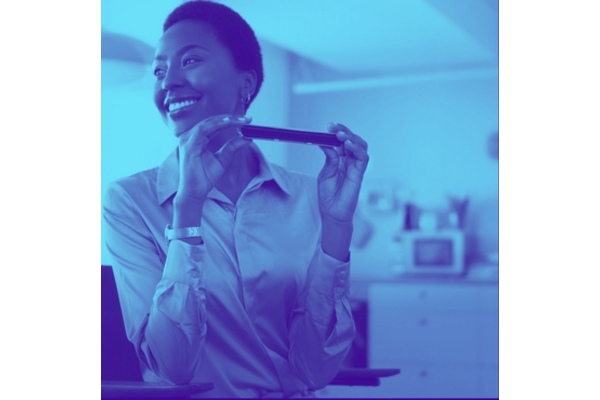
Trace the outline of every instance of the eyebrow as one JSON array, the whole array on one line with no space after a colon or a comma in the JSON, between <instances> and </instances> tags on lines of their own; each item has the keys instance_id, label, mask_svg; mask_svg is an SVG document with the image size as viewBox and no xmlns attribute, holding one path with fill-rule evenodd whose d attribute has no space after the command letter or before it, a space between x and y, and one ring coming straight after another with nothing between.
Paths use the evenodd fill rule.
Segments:
<instances>
[{"instance_id":1,"label":"eyebrow","mask_svg":"<svg viewBox=\"0 0 600 400\"><path fill-rule=\"evenodd\" d=\"M181 48L177 53L178 55L186 52L192 49L197 48L207 51L210 51L205 47L200 45L192 44L193 45L188 45ZM162 61L166 60L166 56L164 55L158 55L153 59L156 61Z\"/></svg>"}]
</instances>

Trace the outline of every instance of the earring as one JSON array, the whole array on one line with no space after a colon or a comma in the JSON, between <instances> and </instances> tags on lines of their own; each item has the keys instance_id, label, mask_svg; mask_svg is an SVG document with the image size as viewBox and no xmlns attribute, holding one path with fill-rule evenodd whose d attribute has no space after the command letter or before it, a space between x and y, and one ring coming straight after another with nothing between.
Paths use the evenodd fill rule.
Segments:
<instances>
[{"instance_id":1,"label":"earring","mask_svg":"<svg viewBox=\"0 0 600 400\"><path fill-rule=\"evenodd\" d=\"M246 106L249 104L251 97L250 93L246 93L246 94L245 98L242 94L241 98L241 102Z\"/></svg>"}]
</instances>

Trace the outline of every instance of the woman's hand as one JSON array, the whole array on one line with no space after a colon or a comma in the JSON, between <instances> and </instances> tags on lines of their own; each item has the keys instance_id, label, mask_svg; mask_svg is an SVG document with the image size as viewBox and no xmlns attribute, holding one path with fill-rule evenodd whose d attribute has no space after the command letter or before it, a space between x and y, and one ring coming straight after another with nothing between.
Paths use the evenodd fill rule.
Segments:
<instances>
[{"instance_id":1,"label":"woman's hand","mask_svg":"<svg viewBox=\"0 0 600 400\"><path fill-rule=\"evenodd\" d=\"M247 145L252 141L243 137L237 132L239 127L250 122L251 118L242 116L226 115L216 115L207 118L197 124L190 130L180 135L179 150L180 180L177 195L178 200L195 201L203 202L209 192L216 184L232 161L235 153L241 148Z\"/></svg>"},{"instance_id":2,"label":"woman's hand","mask_svg":"<svg viewBox=\"0 0 600 400\"><path fill-rule=\"evenodd\" d=\"M325 252L341 260L347 258L352 232L352 219L357 206L359 194L364 174L369 160L367 143L359 136L342 124L332 123L328 125L328 130L336 135L343 144L338 147L321 147L327 158L318 178L319 206L323 224L322 233L322 247Z\"/></svg>"},{"instance_id":3,"label":"woman's hand","mask_svg":"<svg viewBox=\"0 0 600 400\"><path fill-rule=\"evenodd\" d=\"M336 135L343 144L338 147L321 147L326 157L325 164L320 173L318 179L320 210L322 217L327 217L342 223L351 223L356 207L364 173L367 167L369 157L367 152L368 146L364 140L342 124L329 123L328 130Z\"/></svg>"}]
</instances>

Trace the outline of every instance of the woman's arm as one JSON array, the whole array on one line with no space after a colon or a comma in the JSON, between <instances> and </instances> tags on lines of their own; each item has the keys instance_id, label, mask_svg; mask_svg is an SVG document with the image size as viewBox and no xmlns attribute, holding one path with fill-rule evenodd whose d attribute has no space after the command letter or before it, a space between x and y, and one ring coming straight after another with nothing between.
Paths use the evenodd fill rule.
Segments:
<instances>
[{"instance_id":1,"label":"woman's arm","mask_svg":"<svg viewBox=\"0 0 600 400\"><path fill-rule=\"evenodd\" d=\"M364 173L368 163L367 143L342 124L330 124L328 128L343 144L337 148L321 147L326 157L325 164L318 177L318 199L321 222L321 240L309 268L307 284L298 301L291 325L291 339L290 362L296 374L311 388L315 389L323 387L333 379L351 346L355 332L355 328L350 306L349 293L350 244L352 235L352 220L356 207Z\"/></svg>"},{"instance_id":2,"label":"woman's arm","mask_svg":"<svg viewBox=\"0 0 600 400\"><path fill-rule=\"evenodd\" d=\"M144 365L164 380L176 384L188 383L192 378L195 368L200 359L201 350L206 336L206 311L205 288L203 284L204 258L204 246L191 245L177 240L170 242L164 267L153 237L138 211L138 207L126 191L117 183L108 188L104 201L103 212L106 245L111 256L114 273L128 339L133 343L139 358Z\"/></svg>"},{"instance_id":3,"label":"woman's arm","mask_svg":"<svg viewBox=\"0 0 600 400\"><path fill-rule=\"evenodd\" d=\"M342 262L329 256L318 247L309 266L307 282L298 300L291 320L290 333L290 346L289 359L292 370L309 388L316 390L327 386L338 372L339 368L351 347L355 333L355 326L351 310L349 295L349 262Z\"/></svg>"},{"instance_id":4,"label":"woman's arm","mask_svg":"<svg viewBox=\"0 0 600 400\"><path fill-rule=\"evenodd\" d=\"M127 192L117 185L109 187L104 204L103 214L106 224L106 243L113 260L113 266L128 337L133 342L140 360L150 369L163 379L176 384L188 383L192 378L200 358L207 330L206 293L203 276L205 268L206 251L202 238L187 238L174 240L169 244L163 270L156 245L135 204ZM251 142L239 136L235 136L214 153L209 148L212 139L225 129L232 130L251 121L248 117L217 114L198 123L189 131L179 136L179 185L173 204L173 218L170 225L174 228L199 227L202 220L202 206L207 195L231 163L237 151Z\"/></svg>"}]
</instances>

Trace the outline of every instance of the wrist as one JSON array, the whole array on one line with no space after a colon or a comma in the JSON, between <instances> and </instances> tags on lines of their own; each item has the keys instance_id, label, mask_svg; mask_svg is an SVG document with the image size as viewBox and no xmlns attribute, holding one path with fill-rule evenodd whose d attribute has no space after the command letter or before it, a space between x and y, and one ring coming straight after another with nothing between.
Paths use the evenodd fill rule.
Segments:
<instances>
[{"instance_id":1,"label":"wrist","mask_svg":"<svg viewBox=\"0 0 600 400\"><path fill-rule=\"evenodd\" d=\"M202 206L206 199L207 195L192 194L178 191L173 199L173 203L174 207L186 207L190 206L194 207L198 207L198 205Z\"/></svg>"},{"instance_id":2,"label":"wrist","mask_svg":"<svg viewBox=\"0 0 600 400\"><path fill-rule=\"evenodd\" d=\"M341 221L326 215L322 215L321 240L321 246L323 251L330 256L340 261L345 262L349 261L350 247L353 230L353 224L351 220L347 221Z\"/></svg>"},{"instance_id":3,"label":"wrist","mask_svg":"<svg viewBox=\"0 0 600 400\"><path fill-rule=\"evenodd\" d=\"M193 198L186 196L182 196L176 195L173 201L173 213L172 228L184 228L202 226L202 218L204 202L204 199Z\"/></svg>"}]
</instances>

